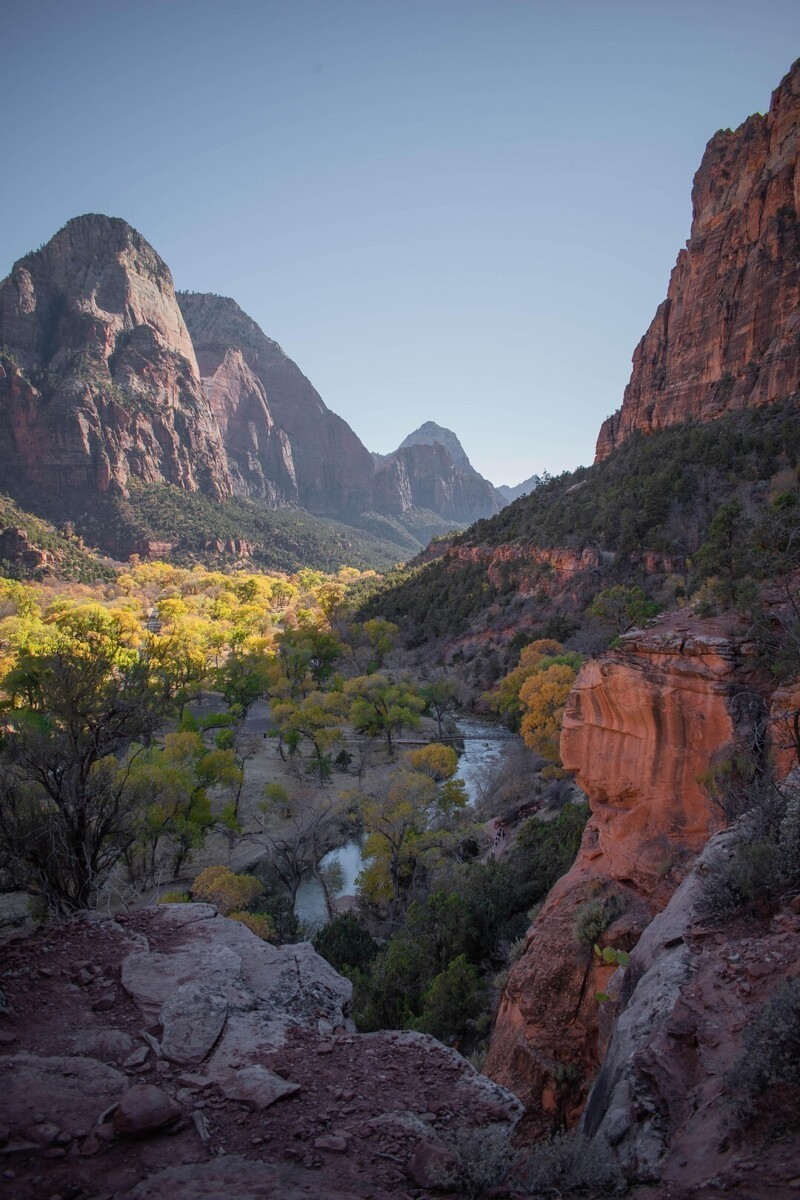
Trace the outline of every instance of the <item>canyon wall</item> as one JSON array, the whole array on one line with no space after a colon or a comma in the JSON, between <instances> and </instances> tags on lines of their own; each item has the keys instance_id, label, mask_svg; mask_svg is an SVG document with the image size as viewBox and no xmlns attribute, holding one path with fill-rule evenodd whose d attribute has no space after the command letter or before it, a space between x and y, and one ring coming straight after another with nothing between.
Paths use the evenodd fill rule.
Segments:
<instances>
[{"instance_id":1,"label":"canyon wall","mask_svg":"<svg viewBox=\"0 0 800 1200\"><path fill-rule=\"evenodd\" d=\"M129 478L170 483L223 500L232 491L218 427L201 385L194 349L176 301L170 271L152 248L126 222L92 214L69 222L46 246L19 261L0 289L0 487L18 496L30 488L51 492L125 490Z\"/></svg>"},{"instance_id":2,"label":"canyon wall","mask_svg":"<svg viewBox=\"0 0 800 1200\"><path fill-rule=\"evenodd\" d=\"M526 1104L529 1131L544 1132L556 1121L574 1121L585 1099L588 1083L601 1063L608 1031L603 1029L602 996L616 967L597 958L591 942L629 952L657 912L663 908L719 821L698 779L733 746L750 746L765 712L762 684L755 669L751 645L731 626L673 614L621 639L621 646L583 667L566 706L561 743L561 758L590 798L591 814L575 864L553 889L528 933L524 952L511 971L490 1044L486 1073L517 1093ZM589 905L602 906L607 926L596 938L581 939L577 928Z\"/></svg>"},{"instance_id":3,"label":"canyon wall","mask_svg":"<svg viewBox=\"0 0 800 1200\"><path fill-rule=\"evenodd\" d=\"M245 429L245 452L255 456L261 472L275 481L279 493L287 500L295 499L310 511L323 514L356 515L373 507L373 458L347 423L327 408L316 390L295 364L232 299L208 294L181 293L178 299L198 356L206 388L213 394L227 358L238 359L250 375L237 400L235 389L226 389L239 444ZM257 413L250 411L254 380L262 402ZM273 425L284 434L282 442L276 446ZM245 480L251 480L252 472L244 471ZM279 468L269 466L271 458Z\"/></svg>"},{"instance_id":4,"label":"canyon wall","mask_svg":"<svg viewBox=\"0 0 800 1200\"><path fill-rule=\"evenodd\" d=\"M737 130L721 130L710 140L694 181L691 237L673 269L667 295L634 353L632 374L620 410L603 423L597 443L597 461L604 458L636 431L646 433L677 423L711 420L730 410L763 405L797 395L800 384L800 61L796 63L773 94L768 114L751 116Z\"/></svg>"}]
</instances>

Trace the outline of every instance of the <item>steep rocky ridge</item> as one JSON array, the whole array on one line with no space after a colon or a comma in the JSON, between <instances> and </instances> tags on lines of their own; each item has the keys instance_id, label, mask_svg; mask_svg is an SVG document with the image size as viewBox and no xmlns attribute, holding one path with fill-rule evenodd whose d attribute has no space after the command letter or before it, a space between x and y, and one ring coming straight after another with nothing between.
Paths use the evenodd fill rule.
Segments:
<instances>
[{"instance_id":1,"label":"steep rocky ridge","mask_svg":"<svg viewBox=\"0 0 800 1200\"><path fill-rule=\"evenodd\" d=\"M454 1198L463 1195L455 1146L463 1135L488 1149L510 1139L521 1109L517 1099L475 1071L463 1058L426 1035L406 1033L355 1034L348 1016L351 988L307 943L274 948L206 905L178 905L122 914L115 922L93 914L5 948L0 984L6 1005L0 1013L0 1067L4 1082L0 1105L0 1154L9 1168L3 1182L10 1200L32 1200L45 1194L129 1197L134 1200L167 1195L186 1200L202 1195L384 1200L446 1181Z\"/></svg>"},{"instance_id":2,"label":"steep rocky ridge","mask_svg":"<svg viewBox=\"0 0 800 1200\"><path fill-rule=\"evenodd\" d=\"M330 411L294 362L230 298L198 293L181 293L178 299L196 350L202 374L211 393L219 392L221 370L230 376L230 356L240 361L238 389L230 383L225 390L231 432L236 431L237 449L255 456L264 475L273 480L277 491L285 499L294 499L314 513L354 516L373 508L373 468L371 456L347 423ZM259 404L253 412L254 381ZM241 378L245 366L249 376Z\"/></svg>"},{"instance_id":3,"label":"steep rocky ridge","mask_svg":"<svg viewBox=\"0 0 800 1200\"><path fill-rule=\"evenodd\" d=\"M528 494L533 491L539 486L541 479L538 475L533 475L517 485L498 485L495 489L506 503L510 503L522 496Z\"/></svg>"},{"instance_id":4,"label":"steep rocky ridge","mask_svg":"<svg viewBox=\"0 0 800 1200\"><path fill-rule=\"evenodd\" d=\"M414 508L428 509L461 526L497 512L501 506L496 497L492 485L471 468L467 469L454 463L448 450L439 443L428 444L420 443L398 449L377 467L375 479L375 507L378 512L401 515Z\"/></svg>"},{"instance_id":5,"label":"steep rocky ridge","mask_svg":"<svg viewBox=\"0 0 800 1200\"><path fill-rule=\"evenodd\" d=\"M614 969L593 955L591 944L580 944L575 932L578 915L588 903L604 903L609 919L600 944L630 951L656 912L662 909L718 822L698 780L732 746L749 746L763 713L765 685L754 668L751 646L733 628L674 615L622 639L621 647L583 667L564 713L561 758L589 797L592 812L575 864L553 889L528 934L524 953L511 971L491 1041L486 1071L526 1101L528 1127L542 1131L557 1117L573 1120L585 1099L587 1082L602 1062L601 1012L596 993L603 993Z\"/></svg>"},{"instance_id":6,"label":"steep rocky ridge","mask_svg":"<svg viewBox=\"0 0 800 1200\"><path fill-rule=\"evenodd\" d=\"M0 286L0 344L6 351L0 361L0 486L18 496L28 488L56 493L124 491L130 478L171 483L190 491L201 490L221 501L232 491L217 424L201 387L194 350L179 309L168 268L142 237L123 221L92 214L70 221L46 246L20 260Z\"/></svg>"},{"instance_id":7,"label":"steep rocky ridge","mask_svg":"<svg viewBox=\"0 0 800 1200\"><path fill-rule=\"evenodd\" d=\"M768 114L751 116L738 129L718 131L709 143L694 181L691 237L672 271L667 297L635 352L632 375L624 395L622 408L603 424L597 443L597 459L603 459L635 431L646 433L675 423L713 420L728 410L767 404L797 395L800 381L800 59L773 93Z\"/></svg>"}]
</instances>

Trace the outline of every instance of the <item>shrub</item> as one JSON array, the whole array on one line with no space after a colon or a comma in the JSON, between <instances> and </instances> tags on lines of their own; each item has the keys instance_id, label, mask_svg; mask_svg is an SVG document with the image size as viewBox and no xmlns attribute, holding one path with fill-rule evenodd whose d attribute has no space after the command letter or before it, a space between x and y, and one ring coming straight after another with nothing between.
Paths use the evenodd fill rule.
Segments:
<instances>
[{"instance_id":1,"label":"shrub","mask_svg":"<svg viewBox=\"0 0 800 1200\"><path fill-rule=\"evenodd\" d=\"M246 908L254 902L263 892L261 881L252 875L237 875L225 866L211 866L203 871L195 880L192 886L192 895L195 900L205 901L214 904L224 916Z\"/></svg>"},{"instance_id":2,"label":"shrub","mask_svg":"<svg viewBox=\"0 0 800 1200\"><path fill-rule=\"evenodd\" d=\"M751 807L740 820L737 837L727 857L721 854L710 863L703 879L698 911L713 921L725 921L742 912L765 916L785 897L796 893L800 885L800 793L795 789L779 789L766 781L753 786L750 796Z\"/></svg>"},{"instance_id":3,"label":"shrub","mask_svg":"<svg viewBox=\"0 0 800 1200\"><path fill-rule=\"evenodd\" d=\"M158 903L164 904L183 903L188 903L191 898L190 894L187 892L172 891L163 893L158 899Z\"/></svg>"},{"instance_id":4,"label":"shrub","mask_svg":"<svg viewBox=\"0 0 800 1200\"><path fill-rule=\"evenodd\" d=\"M587 903L579 909L575 919L574 930L575 936L578 941L591 947L601 936L609 924L608 916L603 901L595 900Z\"/></svg>"},{"instance_id":5,"label":"shrub","mask_svg":"<svg viewBox=\"0 0 800 1200\"><path fill-rule=\"evenodd\" d=\"M606 1198L614 1191L621 1191L625 1186L620 1166L607 1142L603 1139L593 1140L577 1133L563 1133L534 1146L523 1169L523 1183L534 1196L545 1195L565 1195L579 1192L584 1195Z\"/></svg>"},{"instance_id":6,"label":"shrub","mask_svg":"<svg viewBox=\"0 0 800 1200\"><path fill-rule=\"evenodd\" d=\"M740 1117L744 1120L755 1118L768 1098L771 1109L777 1087L800 1083L800 979L791 979L784 983L775 994L746 1025L742 1037L742 1048L731 1070L727 1081ZM795 1123L799 1115L796 1097L792 1113Z\"/></svg>"},{"instance_id":7,"label":"shrub","mask_svg":"<svg viewBox=\"0 0 800 1200\"><path fill-rule=\"evenodd\" d=\"M245 911L236 911L228 914L229 918L243 924L261 939L268 942L274 942L276 938L276 932L274 924L269 915L265 913L252 913Z\"/></svg>"}]
</instances>

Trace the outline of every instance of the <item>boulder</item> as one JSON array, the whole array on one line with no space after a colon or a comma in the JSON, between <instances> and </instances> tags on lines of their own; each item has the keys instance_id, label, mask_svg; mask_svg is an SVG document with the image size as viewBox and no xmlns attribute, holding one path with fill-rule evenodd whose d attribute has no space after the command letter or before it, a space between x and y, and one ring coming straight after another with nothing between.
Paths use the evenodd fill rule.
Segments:
<instances>
[{"instance_id":1,"label":"boulder","mask_svg":"<svg viewBox=\"0 0 800 1200\"><path fill-rule=\"evenodd\" d=\"M130 1137L143 1137L159 1131L173 1124L181 1117L182 1111L179 1105L160 1089L153 1085L145 1084L135 1086L123 1094L114 1113L113 1121L115 1132Z\"/></svg>"}]
</instances>

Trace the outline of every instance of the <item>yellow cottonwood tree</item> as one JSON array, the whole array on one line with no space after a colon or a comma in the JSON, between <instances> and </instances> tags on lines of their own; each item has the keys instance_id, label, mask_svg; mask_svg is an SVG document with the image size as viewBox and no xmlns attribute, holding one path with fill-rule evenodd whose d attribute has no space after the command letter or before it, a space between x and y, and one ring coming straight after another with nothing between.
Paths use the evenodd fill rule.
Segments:
<instances>
[{"instance_id":1,"label":"yellow cottonwood tree","mask_svg":"<svg viewBox=\"0 0 800 1200\"><path fill-rule=\"evenodd\" d=\"M520 732L527 746L551 762L557 762L559 757L559 738L565 702L577 675L577 668L560 662L532 675L524 682L520 691L520 702L522 713Z\"/></svg>"}]
</instances>

